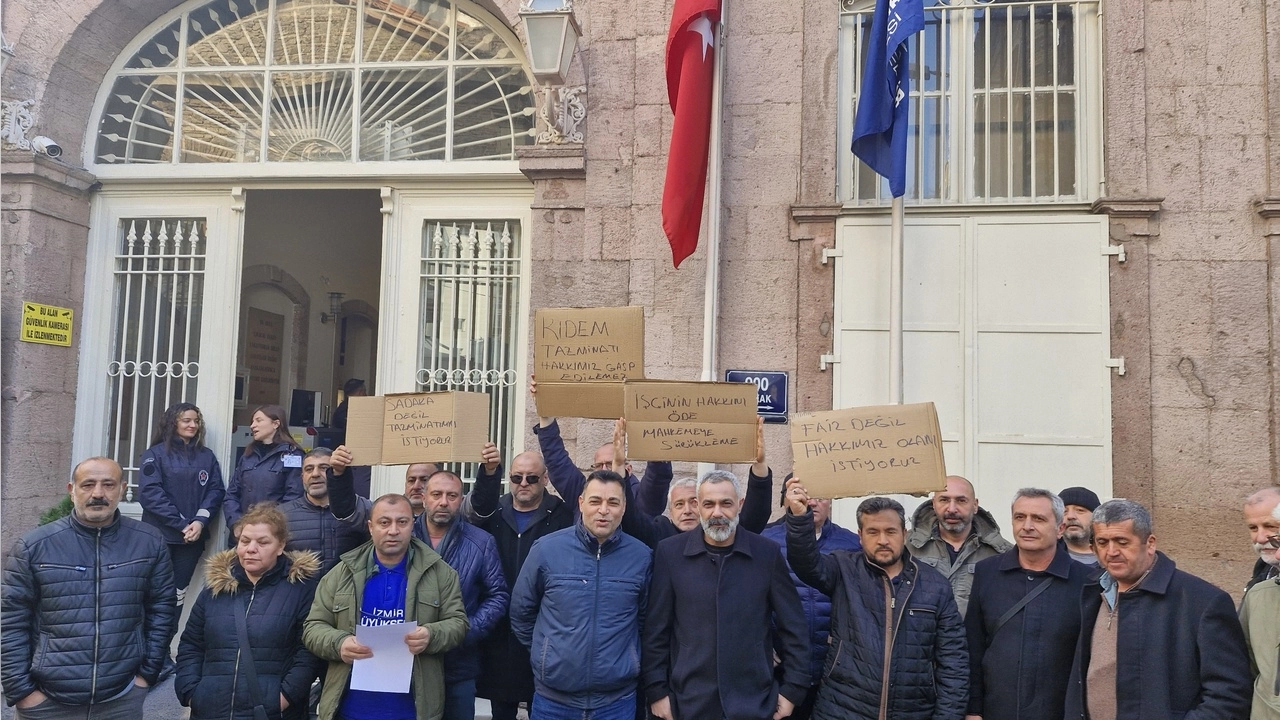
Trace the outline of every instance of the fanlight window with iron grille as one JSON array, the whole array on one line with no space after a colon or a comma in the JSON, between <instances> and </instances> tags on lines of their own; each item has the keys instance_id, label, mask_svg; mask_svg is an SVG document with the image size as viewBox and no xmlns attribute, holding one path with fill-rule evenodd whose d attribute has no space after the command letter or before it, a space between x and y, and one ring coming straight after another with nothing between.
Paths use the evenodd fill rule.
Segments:
<instances>
[{"instance_id":1,"label":"fanlight window with iron grille","mask_svg":"<svg viewBox=\"0 0 1280 720\"><path fill-rule=\"evenodd\" d=\"M214 0L189 5L136 48L116 73L101 108L93 164L242 163L328 161L511 160L519 146L534 142L535 99L516 38L482 9L460 0Z\"/></svg>"}]
</instances>

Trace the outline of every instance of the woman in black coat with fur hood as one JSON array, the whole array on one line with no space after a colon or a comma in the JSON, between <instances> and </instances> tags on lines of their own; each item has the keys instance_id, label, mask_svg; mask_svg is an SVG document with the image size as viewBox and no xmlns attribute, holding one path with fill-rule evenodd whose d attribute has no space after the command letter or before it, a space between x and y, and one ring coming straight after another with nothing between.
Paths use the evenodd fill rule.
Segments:
<instances>
[{"instance_id":1,"label":"woman in black coat with fur hood","mask_svg":"<svg viewBox=\"0 0 1280 720\"><path fill-rule=\"evenodd\" d=\"M323 666L301 643L302 622L309 612L322 563L313 552L284 552L288 537L287 519L274 505L265 503L252 508L234 527L238 540L236 547L211 557L206 570L206 585L195 603L179 644L175 687L180 703L191 708L191 720L264 720L299 720L306 718L310 687ZM242 653L237 615L244 618L249 650ZM256 673L257 687L249 680Z\"/></svg>"}]
</instances>

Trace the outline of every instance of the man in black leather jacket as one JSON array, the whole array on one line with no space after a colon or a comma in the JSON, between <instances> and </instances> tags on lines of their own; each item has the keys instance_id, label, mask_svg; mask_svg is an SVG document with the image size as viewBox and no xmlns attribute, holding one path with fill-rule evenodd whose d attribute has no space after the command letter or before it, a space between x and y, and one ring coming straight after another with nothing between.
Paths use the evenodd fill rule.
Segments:
<instances>
[{"instance_id":1,"label":"man in black leather jacket","mask_svg":"<svg viewBox=\"0 0 1280 720\"><path fill-rule=\"evenodd\" d=\"M15 546L4 569L0 617L0 678L7 701L17 705L17 717L61 718L84 717L88 707L95 718L131 720L141 717L148 686L156 683L176 628L177 617L171 560L160 532L148 525L122 516L117 509L125 489L120 466L109 458L89 458L76 467L68 487L74 506L73 514L26 534Z\"/></svg>"}]
</instances>

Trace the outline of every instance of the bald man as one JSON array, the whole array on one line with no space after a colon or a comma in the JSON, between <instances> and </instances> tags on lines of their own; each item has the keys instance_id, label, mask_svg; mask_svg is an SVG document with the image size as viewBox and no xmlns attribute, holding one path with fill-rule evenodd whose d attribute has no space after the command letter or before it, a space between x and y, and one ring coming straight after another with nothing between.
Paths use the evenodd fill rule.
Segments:
<instances>
[{"instance_id":1,"label":"bald man","mask_svg":"<svg viewBox=\"0 0 1280 720\"><path fill-rule=\"evenodd\" d=\"M517 578L535 541L551 533L575 526L574 508L582 487L561 499L546 491L548 482L546 463L539 452L526 451L513 458L509 479L511 492L501 496L502 465L480 467L470 498L475 524L493 535L505 576L510 584ZM534 692L533 675L529 652L510 631L509 624L505 618L482 644L485 671L477 681L477 696L491 700L493 720L515 720L519 702L532 703Z\"/></svg>"},{"instance_id":2,"label":"bald man","mask_svg":"<svg viewBox=\"0 0 1280 720\"><path fill-rule=\"evenodd\" d=\"M972 483L961 476L948 476L945 490L934 494L931 502L922 504L913 515L913 528L907 540L913 557L937 570L950 581L961 616L966 613L973 580L974 567L979 561L1010 551L1014 546L1001 536L999 528L991 514L980 506Z\"/></svg>"}]
</instances>

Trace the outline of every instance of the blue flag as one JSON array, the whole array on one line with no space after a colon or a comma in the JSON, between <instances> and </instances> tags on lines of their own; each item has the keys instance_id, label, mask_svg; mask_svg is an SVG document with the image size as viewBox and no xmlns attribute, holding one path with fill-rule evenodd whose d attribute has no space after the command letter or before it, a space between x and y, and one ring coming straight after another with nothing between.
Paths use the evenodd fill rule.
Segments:
<instances>
[{"instance_id":1,"label":"blue flag","mask_svg":"<svg viewBox=\"0 0 1280 720\"><path fill-rule=\"evenodd\" d=\"M907 39L924 28L924 13L923 0L878 0L874 13L863 79L859 97L852 141L852 152L878 174L888 179L893 197L905 195L910 70L908 64Z\"/></svg>"}]
</instances>

